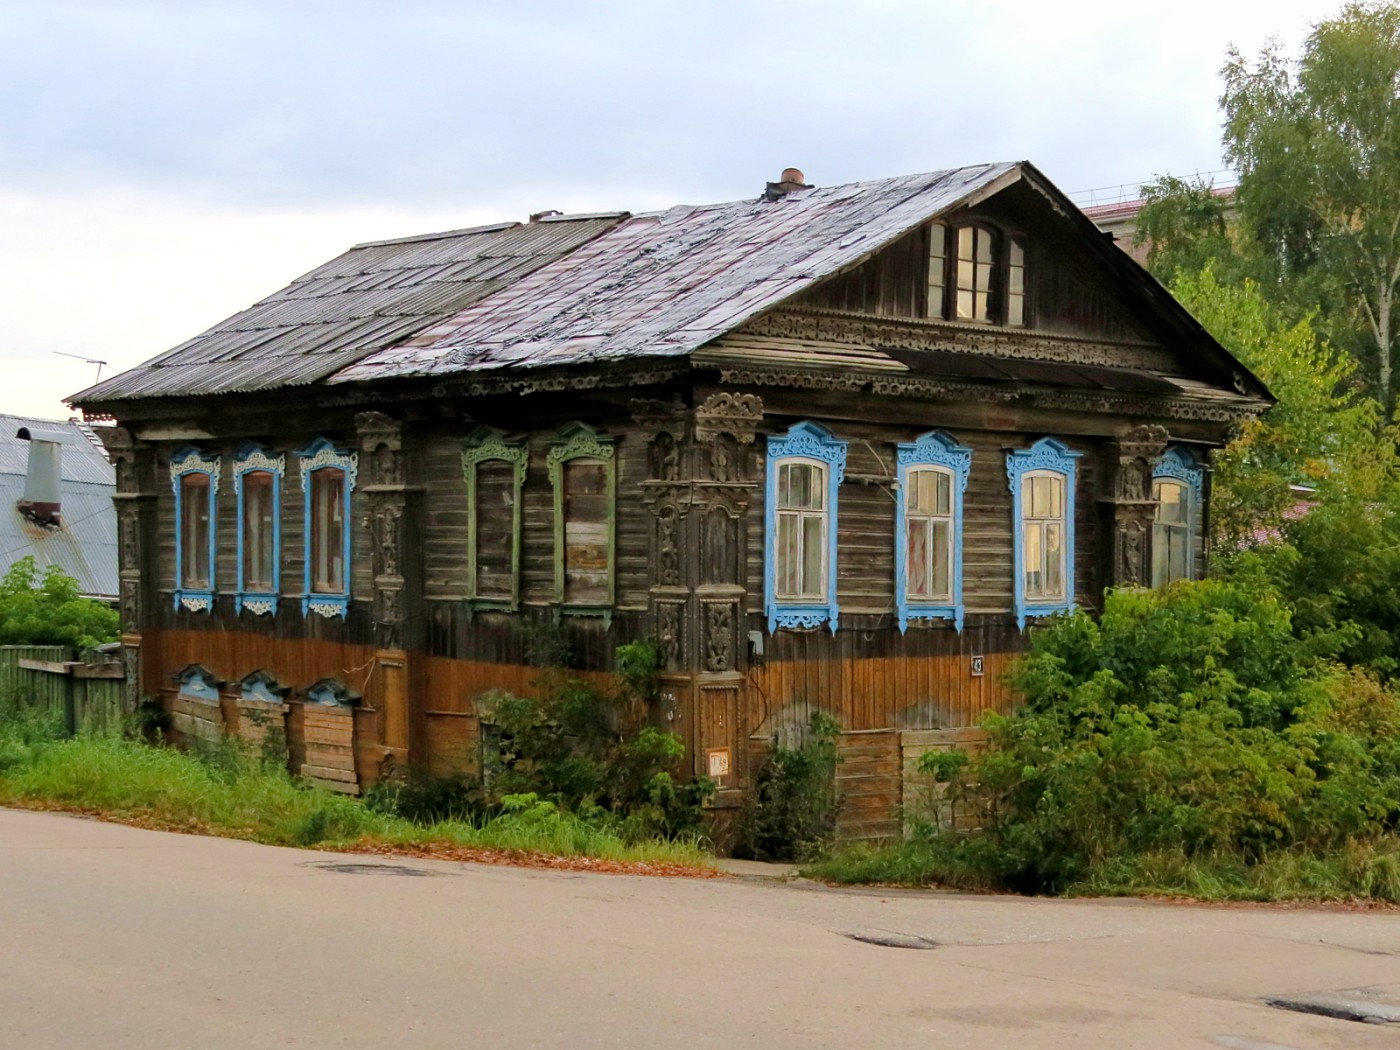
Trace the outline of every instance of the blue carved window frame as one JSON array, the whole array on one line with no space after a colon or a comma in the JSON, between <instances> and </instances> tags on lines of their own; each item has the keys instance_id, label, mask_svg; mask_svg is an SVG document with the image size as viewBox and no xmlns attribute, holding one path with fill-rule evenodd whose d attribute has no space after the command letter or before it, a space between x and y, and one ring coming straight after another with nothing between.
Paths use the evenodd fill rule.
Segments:
<instances>
[{"instance_id":1,"label":"blue carved window frame","mask_svg":"<svg viewBox=\"0 0 1400 1050\"><path fill-rule=\"evenodd\" d=\"M779 628L810 629L825 623L834 635L838 627L839 608L837 590L838 491L844 477L848 443L836 438L822 426L808 420L795 425L784 435L768 438L766 458L765 539L765 610L770 634ZM783 461L814 461L825 467L827 530L824 601L796 602L777 599L777 512L779 467Z\"/></svg>"},{"instance_id":2,"label":"blue carved window frame","mask_svg":"<svg viewBox=\"0 0 1400 1050\"><path fill-rule=\"evenodd\" d=\"M220 688L225 682L201 664L190 664L171 676L177 686L177 694L184 699L192 699L208 704L217 704L220 699Z\"/></svg>"},{"instance_id":3,"label":"blue carved window frame","mask_svg":"<svg viewBox=\"0 0 1400 1050\"><path fill-rule=\"evenodd\" d=\"M253 701L274 704L284 703L291 687L282 685L271 673L264 669L259 669L244 677L239 683L239 699L246 701Z\"/></svg>"},{"instance_id":4,"label":"blue carved window frame","mask_svg":"<svg viewBox=\"0 0 1400 1050\"><path fill-rule=\"evenodd\" d=\"M318 437L310 446L298 452L303 493L303 579L302 612L304 617L313 612L326 618L337 616L344 618L348 613L352 575L351 551L352 547L351 503L358 472L358 454L353 451L342 451L326 438ZM343 523L342 542L343 590L336 592L313 592L313 534L315 526L312 503L313 481L316 472L327 468L340 469L344 474L342 518Z\"/></svg>"},{"instance_id":5,"label":"blue carved window frame","mask_svg":"<svg viewBox=\"0 0 1400 1050\"><path fill-rule=\"evenodd\" d=\"M170 473L174 495L175 562L174 573L174 609L211 612L213 607L216 572L217 534L217 501L221 472L221 461L217 455L206 456L197 448L188 446L175 451L170 460ZM209 576L207 587L187 587L184 580L185 557L184 544L184 477L198 473L208 476L209 501L208 554Z\"/></svg>"},{"instance_id":6,"label":"blue carved window frame","mask_svg":"<svg viewBox=\"0 0 1400 1050\"><path fill-rule=\"evenodd\" d=\"M1182 483L1190 493L1190 502L1187 513L1187 579L1195 579L1195 546L1204 491L1205 469L1195 454L1189 449L1178 446L1170 446L1154 465L1152 477L1153 483L1161 479L1170 479ZM1157 523L1154 516L1154 530Z\"/></svg>"},{"instance_id":7,"label":"blue carved window frame","mask_svg":"<svg viewBox=\"0 0 1400 1050\"><path fill-rule=\"evenodd\" d=\"M959 444L944 432L932 431L917 437L914 442L897 444L896 539L896 605L899 630L905 632L911 619L948 619L961 632L964 622L963 581L963 502L971 468L972 450ZM909 476L912 472L929 467L940 469L952 476L951 495L952 525L950 579L951 602L941 602L911 597L908 593L908 523L907 500Z\"/></svg>"},{"instance_id":8,"label":"blue carved window frame","mask_svg":"<svg viewBox=\"0 0 1400 1050\"><path fill-rule=\"evenodd\" d=\"M1074 607L1076 461L1083 455L1053 437L1043 437L1028 448L1011 451L1006 456L1008 482L1013 496L1014 606L1018 628L1024 629L1028 618L1048 616L1069 611ZM1044 472L1062 475L1065 483L1064 509L1064 593L1062 598L1049 601L1029 601L1026 594L1022 481L1025 476L1034 472Z\"/></svg>"},{"instance_id":9,"label":"blue carved window frame","mask_svg":"<svg viewBox=\"0 0 1400 1050\"><path fill-rule=\"evenodd\" d=\"M235 611L240 613L245 609L259 615L272 614L276 609L280 592L281 532L281 492L285 471L285 455L270 456L262 446L250 443L240 448L233 461L233 474L236 500L237 562L237 588L235 596ZM245 538L246 533L245 476L253 472L267 472L273 476L271 491L272 500L273 548L271 587L269 591L250 590L246 583Z\"/></svg>"}]
</instances>

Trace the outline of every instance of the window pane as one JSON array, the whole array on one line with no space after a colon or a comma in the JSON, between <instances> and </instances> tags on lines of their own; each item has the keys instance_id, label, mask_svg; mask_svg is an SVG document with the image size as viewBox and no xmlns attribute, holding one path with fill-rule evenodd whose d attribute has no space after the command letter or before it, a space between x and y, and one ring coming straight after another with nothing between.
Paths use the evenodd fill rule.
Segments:
<instances>
[{"instance_id":1,"label":"window pane","mask_svg":"<svg viewBox=\"0 0 1400 1050\"><path fill-rule=\"evenodd\" d=\"M244 503L243 538L243 587L250 591L270 591L273 586L274 561L275 557L274 539L275 533L273 517L274 475L264 470L244 473L242 480Z\"/></svg>"},{"instance_id":2,"label":"window pane","mask_svg":"<svg viewBox=\"0 0 1400 1050\"><path fill-rule=\"evenodd\" d=\"M1058 522L1047 522L1044 527L1045 533L1045 561L1044 592L1047 597L1059 597L1063 592L1063 569L1062 528Z\"/></svg>"},{"instance_id":3,"label":"window pane","mask_svg":"<svg viewBox=\"0 0 1400 1050\"><path fill-rule=\"evenodd\" d=\"M958 231L958 260L973 260L973 243L975 231L973 227L961 227ZM959 267L960 275L963 271L963 267ZM960 277L960 286L962 282Z\"/></svg>"},{"instance_id":4,"label":"window pane","mask_svg":"<svg viewBox=\"0 0 1400 1050\"><path fill-rule=\"evenodd\" d=\"M799 592L799 556L798 517L793 514L779 514L778 519L778 533L776 545L776 562L775 571L776 591L779 596L792 596Z\"/></svg>"},{"instance_id":5,"label":"window pane","mask_svg":"<svg viewBox=\"0 0 1400 1050\"><path fill-rule=\"evenodd\" d=\"M1185 486L1171 480L1160 480L1154 483L1154 496L1159 501L1155 516L1157 521L1174 524L1186 524L1188 520L1187 513L1188 506Z\"/></svg>"},{"instance_id":6,"label":"window pane","mask_svg":"<svg viewBox=\"0 0 1400 1050\"><path fill-rule=\"evenodd\" d=\"M935 496L933 506L933 512L942 515L951 515L951 478L949 474L939 471L933 473L935 488Z\"/></svg>"},{"instance_id":7,"label":"window pane","mask_svg":"<svg viewBox=\"0 0 1400 1050\"><path fill-rule=\"evenodd\" d=\"M345 593L344 554L344 473L338 468L324 467L312 472L312 497L313 511L312 534L312 590L316 593Z\"/></svg>"},{"instance_id":8,"label":"window pane","mask_svg":"<svg viewBox=\"0 0 1400 1050\"><path fill-rule=\"evenodd\" d=\"M1165 526L1156 523L1153 528L1152 573L1152 587L1157 588L1166 586L1171 580L1169 565L1169 529Z\"/></svg>"},{"instance_id":9,"label":"window pane","mask_svg":"<svg viewBox=\"0 0 1400 1050\"><path fill-rule=\"evenodd\" d=\"M946 227L940 223L935 223L930 226L930 235L927 285L928 289L927 314L931 317L942 317L944 312L946 255Z\"/></svg>"},{"instance_id":10,"label":"window pane","mask_svg":"<svg viewBox=\"0 0 1400 1050\"><path fill-rule=\"evenodd\" d=\"M1025 583L1025 592L1027 597L1040 597L1043 592L1043 561L1042 526L1033 522L1027 522L1023 528L1023 540Z\"/></svg>"},{"instance_id":11,"label":"window pane","mask_svg":"<svg viewBox=\"0 0 1400 1050\"><path fill-rule=\"evenodd\" d=\"M976 229L976 257L979 263L990 263L992 258L992 236L989 230L981 229Z\"/></svg>"},{"instance_id":12,"label":"window pane","mask_svg":"<svg viewBox=\"0 0 1400 1050\"><path fill-rule=\"evenodd\" d=\"M825 498L824 481L824 468L814 464L798 463L784 463L779 465L778 509L820 509L824 507Z\"/></svg>"},{"instance_id":13,"label":"window pane","mask_svg":"<svg viewBox=\"0 0 1400 1050\"><path fill-rule=\"evenodd\" d=\"M951 535L950 523L946 521L934 521L931 525L930 562L931 560L929 596L949 599L951 595L950 577Z\"/></svg>"},{"instance_id":14,"label":"window pane","mask_svg":"<svg viewBox=\"0 0 1400 1050\"><path fill-rule=\"evenodd\" d=\"M1024 326L1024 303L1022 295L1018 293L1014 293L1008 297L1007 316L1007 324L1013 326Z\"/></svg>"},{"instance_id":15,"label":"window pane","mask_svg":"<svg viewBox=\"0 0 1400 1050\"><path fill-rule=\"evenodd\" d=\"M957 293L956 304L956 316L960 319L973 319L974 315L974 298L973 293L960 287Z\"/></svg>"},{"instance_id":16,"label":"window pane","mask_svg":"<svg viewBox=\"0 0 1400 1050\"><path fill-rule=\"evenodd\" d=\"M803 516L802 527L802 560L803 568L802 593L823 598L826 592L826 583L824 571L825 550L824 537L825 516L811 514Z\"/></svg>"},{"instance_id":17,"label":"window pane","mask_svg":"<svg viewBox=\"0 0 1400 1050\"><path fill-rule=\"evenodd\" d=\"M1064 490L1064 482L1062 478L1057 476L1053 476L1043 479L1047 484L1047 490L1049 494L1048 516L1060 519L1064 514L1064 504L1063 500Z\"/></svg>"},{"instance_id":18,"label":"window pane","mask_svg":"<svg viewBox=\"0 0 1400 1050\"><path fill-rule=\"evenodd\" d=\"M907 523L907 592L910 597L928 597L930 593L929 552L929 522L924 518L910 518Z\"/></svg>"},{"instance_id":19,"label":"window pane","mask_svg":"<svg viewBox=\"0 0 1400 1050\"><path fill-rule=\"evenodd\" d=\"M1172 580L1189 578L1191 574L1189 570L1189 532L1185 527L1171 528L1169 542L1169 575Z\"/></svg>"}]
</instances>

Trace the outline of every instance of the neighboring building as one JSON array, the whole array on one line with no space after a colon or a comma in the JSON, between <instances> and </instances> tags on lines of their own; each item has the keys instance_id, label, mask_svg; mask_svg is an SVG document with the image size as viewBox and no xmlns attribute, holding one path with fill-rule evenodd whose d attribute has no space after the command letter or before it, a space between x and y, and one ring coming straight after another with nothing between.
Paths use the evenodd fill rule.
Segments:
<instances>
[{"instance_id":1,"label":"neighboring building","mask_svg":"<svg viewBox=\"0 0 1400 1050\"><path fill-rule=\"evenodd\" d=\"M561 216L358 246L188 343L72 398L103 428L117 468L122 527L122 608L134 691L165 695L182 734L203 735L285 719L294 766L350 790L405 762L441 770L477 762L481 695L490 688L529 689L528 625L560 623L582 672L609 670L617 643L654 638L666 657L664 696L653 717L685 737L695 772L716 777L719 808L736 805L766 747L822 707L842 723L846 834L891 833L904 763L1010 699L1001 675L1037 620L1075 606L1098 607L1105 585L1144 585L1203 570L1209 451L1272 402L1268 391L1030 164L1013 162L817 189L791 169L758 199L639 215Z\"/></svg>"},{"instance_id":2,"label":"neighboring building","mask_svg":"<svg viewBox=\"0 0 1400 1050\"><path fill-rule=\"evenodd\" d=\"M82 595L115 603L118 595L118 561L114 471L93 429L78 421L53 421L0 414L0 573L25 556L33 556L41 570L55 564L76 579Z\"/></svg>"},{"instance_id":3,"label":"neighboring building","mask_svg":"<svg viewBox=\"0 0 1400 1050\"><path fill-rule=\"evenodd\" d=\"M1139 198L1097 203L1082 205L1083 212L1105 233L1110 235L1116 244L1142 265L1146 265L1150 245L1136 243L1138 219L1140 213L1146 202ZM1234 197L1236 186L1215 187L1212 192L1215 197L1225 201L1224 207L1227 218L1232 215L1235 207Z\"/></svg>"}]
</instances>

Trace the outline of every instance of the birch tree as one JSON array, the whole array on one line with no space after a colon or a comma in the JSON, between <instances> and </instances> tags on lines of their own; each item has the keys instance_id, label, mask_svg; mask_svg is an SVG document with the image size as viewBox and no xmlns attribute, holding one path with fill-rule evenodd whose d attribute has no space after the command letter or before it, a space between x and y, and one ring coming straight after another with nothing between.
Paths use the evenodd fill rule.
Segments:
<instances>
[{"instance_id":1,"label":"birch tree","mask_svg":"<svg viewBox=\"0 0 1400 1050\"><path fill-rule=\"evenodd\" d=\"M1232 47L1223 71L1224 155L1240 176L1236 199L1243 224L1259 247L1260 279L1278 299L1321 304L1334 338L1352 348L1367 366L1379 399L1394 413L1397 325L1400 308L1400 7L1393 3L1350 2L1335 18L1316 24L1296 62L1271 44L1251 63Z\"/></svg>"}]
</instances>

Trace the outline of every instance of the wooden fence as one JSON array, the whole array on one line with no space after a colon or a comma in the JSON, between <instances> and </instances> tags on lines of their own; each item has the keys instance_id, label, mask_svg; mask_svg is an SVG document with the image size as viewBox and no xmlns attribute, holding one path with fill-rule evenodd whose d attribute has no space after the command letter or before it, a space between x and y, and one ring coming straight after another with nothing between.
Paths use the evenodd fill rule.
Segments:
<instances>
[{"instance_id":1,"label":"wooden fence","mask_svg":"<svg viewBox=\"0 0 1400 1050\"><path fill-rule=\"evenodd\" d=\"M122 664L120 659L107 660L94 653L86 660L75 659L73 651L63 646L0 646L0 696L37 709L54 712L69 734L110 732L120 729L125 714Z\"/></svg>"}]
</instances>

